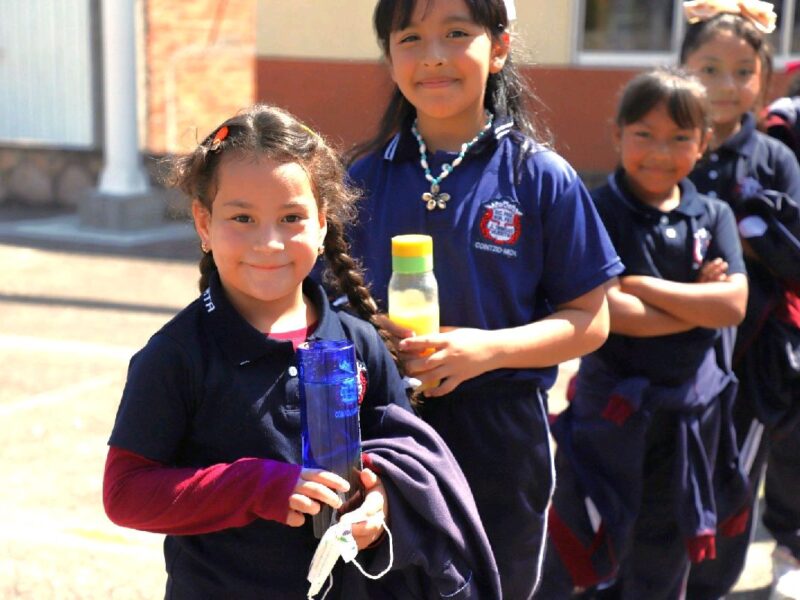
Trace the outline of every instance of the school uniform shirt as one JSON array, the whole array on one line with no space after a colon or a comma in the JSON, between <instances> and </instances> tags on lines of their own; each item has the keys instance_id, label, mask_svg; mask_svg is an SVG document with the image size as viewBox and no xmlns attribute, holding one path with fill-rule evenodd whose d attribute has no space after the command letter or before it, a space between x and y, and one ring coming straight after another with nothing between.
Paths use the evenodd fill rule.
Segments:
<instances>
[{"instance_id":1,"label":"school uniform shirt","mask_svg":"<svg viewBox=\"0 0 800 600\"><path fill-rule=\"evenodd\" d=\"M698 327L684 333L643 338L612 334L601 348L582 359L569 408L561 413L551 428L558 444L558 485L549 516L553 544L547 564L553 566L555 554L575 585L591 586L616 577L621 560L629 560L629 552L648 552L646 547L632 546L632 532L637 519L653 519L651 512L640 513L644 490L656 488L671 504L662 511L680 534L671 543L685 546L687 558L696 563L714 556L717 531L728 533L740 525L738 515L749 499L746 479L738 467L730 412L737 385L732 373L717 366L715 347L718 330ZM636 200L625 183L622 169L609 177L607 184L591 192L597 208L623 261L626 275L643 275L684 283L695 282L703 263L720 257L729 263L728 274L746 272L733 212L724 202L701 196L689 180L680 181L680 205L666 213ZM668 553L665 543L656 550L644 580L664 586L680 580L686 567L680 551ZM652 423L672 422L675 434L653 443L649 434ZM716 474L709 467L713 455L726 457ZM676 557L669 567L657 558L659 553ZM586 506L592 505L597 517L590 517ZM653 522L653 530L666 525Z\"/></svg>"},{"instance_id":2,"label":"school uniform shirt","mask_svg":"<svg viewBox=\"0 0 800 600\"><path fill-rule=\"evenodd\" d=\"M140 511L128 510L123 525L168 533L164 547L168 577L166 598L252 597L305 598L307 570L318 542L312 534L310 518L302 528L283 525L302 460L297 370L292 341L269 338L246 322L228 301L215 272L207 290L152 337L146 346L132 358L125 388L109 443L121 461L138 460L140 469L159 464L181 471L201 469L202 478L187 478L186 486L168 490L153 488L153 503L166 493L174 495L176 523L171 526L158 514L150 514L149 496L138 496ZM353 340L360 372L360 415L362 438L380 450L379 439L392 433L397 414L386 416L385 409L390 406L409 413L409 420L401 421L404 435L417 431L430 455L420 457L417 469L436 468L444 460L451 470L431 474L450 485L448 501L436 504L439 516L448 518L446 506L459 506L459 524L471 532L468 538L459 537L468 560L461 555L449 578L440 576L438 582L449 594L471 580L471 569L480 570L470 553L481 556L480 564L486 566L479 583L491 588L492 557L466 482L440 437L411 413L404 385L380 337L371 325L346 313L332 311L320 287L307 278L302 289L318 308L318 324L308 339ZM137 469L111 475L107 465L106 499L113 506L126 477L138 477ZM239 498L251 509L233 509L232 514L224 514L231 498ZM181 494L195 494L186 502L181 503ZM445 567L432 562L433 569ZM407 507L406 514L418 514Z\"/></svg>"},{"instance_id":3,"label":"school uniform shirt","mask_svg":"<svg viewBox=\"0 0 800 600\"><path fill-rule=\"evenodd\" d=\"M634 197L625 182L623 173L620 169L609 177L607 184L592 191L592 197L611 238L625 265L623 275L643 275L683 283L695 282L703 263L719 258L728 262L728 275L746 272L735 219L731 208L723 202L699 195L692 181L685 179L679 183L681 194L680 204L672 211L664 212L644 204ZM706 354L719 336L719 330L697 327L686 332L654 337L633 337L611 333L606 343L597 351L597 355L622 375L644 376L658 384L679 384L694 375Z\"/></svg>"},{"instance_id":4,"label":"school uniform shirt","mask_svg":"<svg viewBox=\"0 0 800 600\"><path fill-rule=\"evenodd\" d=\"M724 200L730 205L739 220L743 217L738 206L741 199L762 190L772 190L789 195L796 203L800 203L800 168L796 156L784 143L757 130L755 117L748 112L743 118L740 130L714 151L708 153L697 164L689 176L701 193ZM750 285L747 315L744 322L740 325L737 341L737 358L741 357L744 350L758 334L759 326L770 313L779 319L798 327L800 323L800 302L797 289L787 288L785 284L779 284L773 275L759 261L746 257ZM763 257L764 263L769 264L770 257Z\"/></svg>"},{"instance_id":5,"label":"school uniform shirt","mask_svg":"<svg viewBox=\"0 0 800 600\"><path fill-rule=\"evenodd\" d=\"M421 197L431 190L422 170L418 145L408 126L392 138L382 153L373 153L356 162L349 171L353 183L364 191L358 222L351 233L352 253L362 261L374 295L385 311L388 284L391 274L391 236L411 233L432 235L434 271L438 284L441 325L495 330L528 324L552 313L556 306L583 295L622 271L622 266L595 211L585 187L572 168L553 151L539 147L513 130L513 121L498 117L489 133L470 148L462 163L441 182L441 191L450 195L446 208L429 211ZM545 389L551 386L558 370L554 367L492 371L460 384L462 390L499 377L531 381ZM455 153L438 151L427 158L432 173L437 174L456 157ZM534 148L528 156L522 156L527 148Z\"/></svg>"},{"instance_id":6,"label":"school uniform shirt","mask_svg":"<svg viewBox=\"0 0 800 600\"><path fill-rule=\"evenodd\" d=\"M796 202L800 202L800 170L797 165L797 160L791 150L781 142L766 135L756 129L755 117L748 113L743 116L740 130L728 139L717 149L708 153L699 161L689 176L699 192L709 197L722 199L731 205L736 212L736 200L740 195L742 186L748 187L756 182L763 188L784 192L791 196Z\"/></svg>"},{"instance_id":7,"label":"school uniform shirt","mask_svg":"<svg viewBox=\"0 0 800 600\"><path fill-rule=\"evenodd\" d=\"M734 360L743 388L741 392L753 402L761 421L774 424L784 417L788 395L785 384L786 374L774 371L776 361L765 359L771 352L785 353L781 343L776 346L773 341L783 339L780 328L797 329L800 325L800 294L784 282L780 282L763 264L769 264L769 257L764 257L763 262L745 256L748 273L749 287L747 311L744 321L738 327ZM800 203L800 167L794 154L785 144L757 130L754 115L746 114L743 118L740 130L698 162L690 177L701 193L718 197L731 205L737 217L742 218L736 207L739 200L762 189L788 194L796 203Z\"/></svg>"}]
</instances>

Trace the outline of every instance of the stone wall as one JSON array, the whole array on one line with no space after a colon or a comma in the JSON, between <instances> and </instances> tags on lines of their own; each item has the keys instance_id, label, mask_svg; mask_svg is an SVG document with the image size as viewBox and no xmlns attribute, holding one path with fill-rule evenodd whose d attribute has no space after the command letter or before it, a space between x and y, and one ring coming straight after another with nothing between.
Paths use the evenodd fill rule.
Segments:
<instances>
[{"instance_id":1,"label":"stone wall","mask_svg":"<svg viewBox=\"0 0 800 600\"><path fill-rule=\"evenodd\" d=\"M76 209L82 200L91 194L97 186L103 163L100 151L23 148L11 146L0 146L0 205L16 205L46 208ZM183 220L189 216L188 203L178 191L164 190L162 183L166 167L159 156L147 156L144 161L155 195L165 200L165 216Z\"/></svg>"},{"instance_id":2,"label":"stone wall","mask_svg":"<svg viewBox=\"0 0 800 600\"><path fill-rule=\"evenodd\" d=\"M60 150L56 149L32 149L9 146L0 148L0 205L7 203L20 203L33 206L76 207L80 200L95 187L102 165L102 158L99 151Z\"/></svg>"}]
</instances>

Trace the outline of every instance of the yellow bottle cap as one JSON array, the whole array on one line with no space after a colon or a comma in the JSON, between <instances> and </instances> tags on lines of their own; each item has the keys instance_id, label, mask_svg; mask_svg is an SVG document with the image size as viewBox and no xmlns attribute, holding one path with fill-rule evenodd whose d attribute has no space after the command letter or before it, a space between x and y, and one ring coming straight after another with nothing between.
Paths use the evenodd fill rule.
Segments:
<instances>
[{"instance_id":1,"label":"yellow bottle cap","mask_svg":"<svg viewBox=\"0 0 800 600\"><path fill-rule=\"evenodd\" d=\"M403 273L421 273L433 270L433 242L431 236L419 234L406 234L392 237L392 267L394 272Z\"/></svg>"},{"instance_id":2,"label":"yellow bottle cap","mask_svg":"<svg viewBox=\"0 0 800 600\"><path fill-rule=\"evenodd\" d=\"M410 258L423 257L432 255L433 251L433 244L432 237L428 235L416 234L407 234L395 236L391 238L392 248L392 255L396 257Z\"/></svg>"}]
</instances>

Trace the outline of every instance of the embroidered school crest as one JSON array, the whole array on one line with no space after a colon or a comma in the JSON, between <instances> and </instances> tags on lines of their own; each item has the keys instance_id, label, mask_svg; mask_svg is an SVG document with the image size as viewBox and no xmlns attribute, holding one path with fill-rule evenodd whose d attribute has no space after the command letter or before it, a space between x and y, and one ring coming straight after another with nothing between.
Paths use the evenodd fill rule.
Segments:
<instances>
[{"instance_id":1,"label":"embroidered school crest","mask_svg":"<svg viewBox=\"0 0 800 600\"><path fill-rule=\"evenodd\" d=\"M693 246L693 254L694 268L699 269L702 265L705 259L711 240L711 236L708 230L703 227L694 233Z\"/></svg>"},{"instance_id":2,"label":"embroidered school crest","mask_svg":"<svg viewBox=\"0 0 800 600\"><path fill-rule=\"evenodd\" d=\"M519 237L521 229L521 212L516 204L508 199L500 199L491 202L484 207L484 213L480 222L480 229L484 238L493 243L504 245L514 245Z\"/></svg>"},{"instance_id":3,"label":"embroidered school crest","mask_svg":"<svg viewBox=\"0 0 800 600\"><path fill-rule=\"evenodd\" d=\"M358 406L362 403L366 393L368 385L367 369L365 364L359 360L357 362L357 379L358 401Z\"/></svg>"}]
</instances>

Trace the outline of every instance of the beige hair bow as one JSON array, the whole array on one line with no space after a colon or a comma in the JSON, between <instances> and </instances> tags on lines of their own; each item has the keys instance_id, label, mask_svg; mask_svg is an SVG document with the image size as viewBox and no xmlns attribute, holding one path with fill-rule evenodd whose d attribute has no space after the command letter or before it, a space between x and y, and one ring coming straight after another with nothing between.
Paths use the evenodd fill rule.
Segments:
<instances>
[{"instance_id":1,"label":"beige hair bow","mask_svg":"<svg viewBox=\"0 0 800 600\"><path fill-rule=\"evenodd\" d=\"M684 13L690 24L708 20L721 13L727 13L739 15L753 23L756 28L763 33L768 34L775 30L777 16L771 3L758 0L692 0L683 2Z\"/></svg>"}]
</instances>

